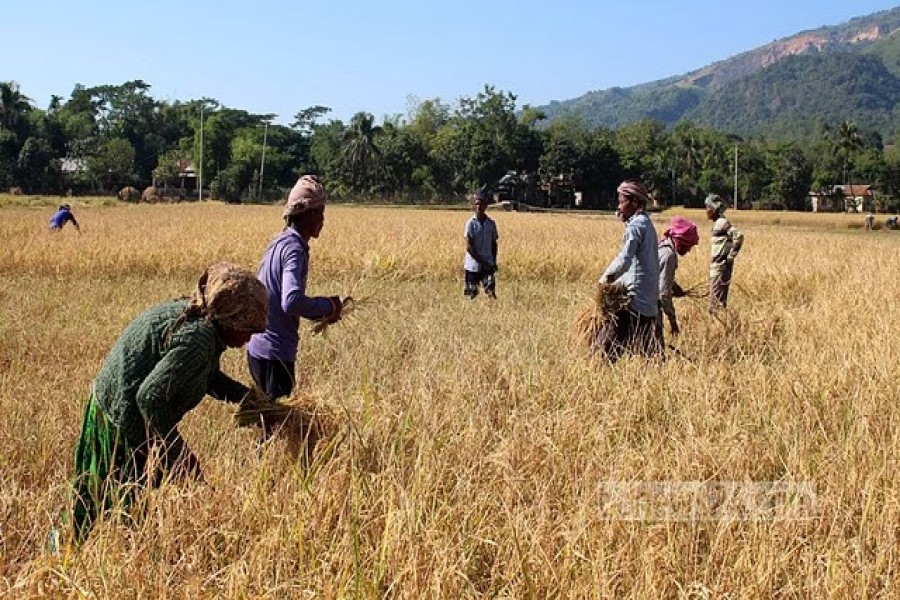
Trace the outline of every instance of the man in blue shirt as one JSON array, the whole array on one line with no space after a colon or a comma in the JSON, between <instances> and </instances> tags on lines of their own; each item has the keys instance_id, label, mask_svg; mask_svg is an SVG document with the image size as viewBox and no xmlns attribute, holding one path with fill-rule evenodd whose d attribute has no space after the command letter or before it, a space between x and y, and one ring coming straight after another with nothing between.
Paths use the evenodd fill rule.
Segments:
<instances>
[{"instance_id":1,"label":"man in blue shirt","mask_svg":"<svg viewBox=\"0 0 900 600\"><path fill-rule=\"evenodd\" d=\"M69 204L63 204L58 207L57 212L52 216L49 222L49 227L51 231L60 231L68 221L72 223L76 230L80 232L80 227L72 212Z\"/></svg>"},{"instance_id":2,"label":"man in blue shirt","mask_svg":"<svg viewBox=\"0 0 900 600\"><path fill-rule=\"evenodd\" d=\"M464 294L473 300L478 295L478 286L482 285L487 295L492 298L496 298L496 279L498 231L495 222L486 215L488 196L485 191L479 190L472 196L472 204L476 214L467 222L464 233L466 240L466 253L464 261L465 277Z\"/></svg>"},{"instance_id":3,"label":"man in blue shirt","mask_svg":"<svg viewBox=\"0 0 900 600\"><path fill-rule=\"evenodd\" d=\"M325 320L335 322L340 319L343 303L339 297L310 297L305 294L309 265L309 239L318 237L323 226L326 195L322 185L315 176L305 175L299 179L289 194L283 213L286 224L285 229L268 245L257 275L268 291L268 314L265 331L252 336L247 348L249 370L257 386L272 399L290 395L295 381L295 366L299 341L299 317L314 320Z\"/></svg>"},{"instance_id":4,"label":"man in blue shirt","mask_svg":"<svg viewBox=\"0 0 900 600\"><path fill-rule=\"evenodd\" d=\"M619 216L626 225L621 250L606 269L600 279L601 284L622 284L628 289L630 298L628 306L617 313L601 330L594 345L595 350L602 349L611 361L616 361L625 350L648 356L660 354L661 348L655 334L658 311L659 278L658 239L654 228L645 210L649 199L648 191L638 179L628 179L617 188Z\"/></svg>"}]
</instances>

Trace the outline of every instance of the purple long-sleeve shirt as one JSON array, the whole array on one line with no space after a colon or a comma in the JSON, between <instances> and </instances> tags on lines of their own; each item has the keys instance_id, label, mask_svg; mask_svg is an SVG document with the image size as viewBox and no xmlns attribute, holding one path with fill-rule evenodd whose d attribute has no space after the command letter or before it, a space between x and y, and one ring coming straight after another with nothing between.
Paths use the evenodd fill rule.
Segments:
<instances>
[{"instance_id":1,"label":"purple long-sleeve shirt","mask_svg":"<svg viewBox=\"0 0 900 600\"><path fill-rule=\"evenodd\" d=\"M70 209L60 209L52 216L49 222L49 229L62 229L66 223L71 221L76 228L78 228L78 224L73 214Z\"/></svg>"},{"instance_id":2,"label":"purple long-sleeve shirt","mask_svg":"<svg viewBox=\"0 0 900 600\"><path fill-rule=\"evenodd\" d=\"M308 241L292 228L288 227L271 242L266 250L258 272L258 277L266 287L269 299L266 331L252 336L247 348L248 353L256 358L292 362L296 361L299 339L299 318L319 319L332 313L333 307L330 299L325 297L307 297L306 289L309 261L309 250Z\"/></svg>"}]
</instances>

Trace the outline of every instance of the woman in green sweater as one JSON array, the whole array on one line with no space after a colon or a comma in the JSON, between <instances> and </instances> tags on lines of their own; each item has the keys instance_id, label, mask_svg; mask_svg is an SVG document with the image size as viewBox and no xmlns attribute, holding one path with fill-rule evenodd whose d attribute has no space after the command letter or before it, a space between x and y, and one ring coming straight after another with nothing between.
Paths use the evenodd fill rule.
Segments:
<instances>
[{"instance_id":1,"label":"woman in green sweater","mask_svg":"<svg viewBox=\"0 0 900 600\"><path fill-rule=\"evenodd\" d=\"M185 444L177 429L178 422L208 394L225 402L240 402L249 391L247 387L223 374L219 367L219 358L226 348L244 346L252 334L266 329L267 295L265 288L252 272L229 263L217 263L204 271L191 298L165 302L147 310L129 324L106 357L93 385L75 455L73 523L77 540L84 540L100 514L118 505L127 509L137 489L145 485L156 486L165 472L202 479L198 461Z\"/></svg>"}]
</instances>

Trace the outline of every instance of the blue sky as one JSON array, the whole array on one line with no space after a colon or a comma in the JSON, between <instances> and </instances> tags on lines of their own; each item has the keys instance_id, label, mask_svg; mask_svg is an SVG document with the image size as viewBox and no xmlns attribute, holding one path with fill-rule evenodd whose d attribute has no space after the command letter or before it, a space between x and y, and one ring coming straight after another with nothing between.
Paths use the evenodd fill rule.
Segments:
<instances>
[{"instance_id":1,"label":"blue sky","mask_svg":"<svg viewBox=\"0 0 900 600\"><path fill-rule=\"evenodd\" d=\"M725 0L490 0L346 2L339 0L237 2L232 0L159 0L148 3L127 0L47 1L14 1L3 7L3 51L0 55L0 80L15 80L38 107L46 107L53 93L67 98L77 82L88 86L142 79L151 85L152 96L171 101L210 96L231 107L278 115L278 122L289 123L297 111L317 103L333 108L329 116L346 120L359 109L372 112L380 122L384 115L406 113L409 98L440 98L447 103L477 93L487 83L517 95L519 106L573 98L591 90L630 85L681 74L800 31L830 25L897 6L889 0L759 0L736 2Z\"/></svg>"}]
</instances>

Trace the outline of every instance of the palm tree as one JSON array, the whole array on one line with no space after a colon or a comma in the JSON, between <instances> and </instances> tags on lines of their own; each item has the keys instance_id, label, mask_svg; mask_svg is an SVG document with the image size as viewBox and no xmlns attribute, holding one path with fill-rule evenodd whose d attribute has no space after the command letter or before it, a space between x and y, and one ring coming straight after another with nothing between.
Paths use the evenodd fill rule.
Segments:
<instances>
[{"instance_id":1,"label":"palm tree","mask_svg":"<svg viewBox=\"0 0 900 600\"><path fill-rule=\"evenodd\" d=\"M31 103L29 98L21 94L18 83L11 81L6 82L0 82L0 126L16 133L23 121L24 115L32 109Z\"/></svg>"},{"instance_id":2,"label":"palm tree","mask_svg":"<svg viewBox=\"0 0 900 600\"><path fill-rule=\"evenodd\" d=\"M366 112L358 112L352 118L344 135L344 147L342 153L352 172L352 177L359 190L365 191L371 166L374 161L381 153L375 142L375 137L382 132L382 127L374 125L374 116Z\"/></svg>"},{"instance_id":3,"label":"palm tree","mask_svg":"<svg viewBox=\"0 0 900 600\"><path fill-rule=\"evenodd\" d=\"M839 126L832 139L832 155L838 157L841 161L844 178L843 184L847 187L847 191L852 197L852 178L853 160L856 155L863 150L864 146L862 139L855 124L848 121L844 121Z\"/></svg>"}]
</instances>

